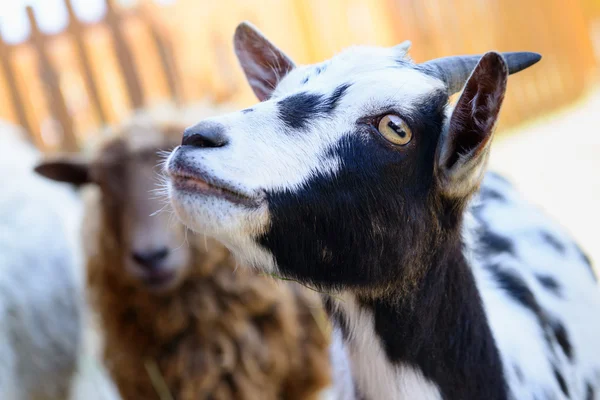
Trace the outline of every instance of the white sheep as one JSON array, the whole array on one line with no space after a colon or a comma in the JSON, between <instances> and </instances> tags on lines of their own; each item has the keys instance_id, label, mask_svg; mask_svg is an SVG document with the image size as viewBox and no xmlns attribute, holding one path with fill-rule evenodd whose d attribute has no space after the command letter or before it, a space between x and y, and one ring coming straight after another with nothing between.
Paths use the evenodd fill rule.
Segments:
<instances>
[{"instance_id":1,"label":"white sheep","mask_svg":"<svg viewBox=\"0 0 600 400\"><path fill-rule=\"evenodd\" d=\"M13 400L28 399L67 399L73 374L76 370L81 336L81 277L76 235L81 210L78 197L70 187L48 181L34 174L33 167L40 153L24 139L23 133L18 127L2 122L0 126L0 225L0 398Z\"/></svg>"}]
</instances>

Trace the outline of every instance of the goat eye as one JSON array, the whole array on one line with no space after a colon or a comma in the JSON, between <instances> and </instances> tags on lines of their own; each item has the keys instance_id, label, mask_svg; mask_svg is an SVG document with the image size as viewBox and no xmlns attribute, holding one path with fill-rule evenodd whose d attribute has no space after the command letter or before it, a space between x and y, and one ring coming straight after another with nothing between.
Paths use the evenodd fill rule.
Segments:
<instances>
[{"instance_id":1,"label":"goat eye","mask_svg":"<svg viewBox=\"0 0 600 400\"><path fill-rule=\"evenodd\" d=\"M392 114L388 114L381 119L378 126L378 130L384 138L393 144L403 146L409 143L412 138L412 133L406 122L396 115Z\"/></svg>"}]
</instances>

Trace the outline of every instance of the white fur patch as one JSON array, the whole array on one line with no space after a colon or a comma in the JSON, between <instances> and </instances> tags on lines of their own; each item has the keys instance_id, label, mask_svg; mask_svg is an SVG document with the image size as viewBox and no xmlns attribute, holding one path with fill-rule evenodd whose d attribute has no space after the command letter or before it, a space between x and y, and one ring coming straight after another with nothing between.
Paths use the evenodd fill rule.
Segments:
<instances>
[{"instance_id":1,"label":"white fur patch","mask_svg":"<svg viewBox=\"0 0 600 400\"><path fill-rule=\"evenodd\" d=\"M334 326L330 348L330 356L333 372L333 387L331 390L335 400L355 400L354 385L351 366L340 329Z\"/></svg>"},{"instance_id":2,"label":"white fur patch","mask_svg":"<svg viewBox=\"0 0 600 400\"><path fill-rule=\"evenodd\" d=\"M368 310L360 307L352 294L342 294L335 304L347 319L350 336L344 344L346 351L349 355L354 378L358 392L366 398L379 400L414 399L432 400L441 399L440 391L436 384L425 378L419 370L409 365L398 364L394 365L389 361L378 336L375 331L373 314Z\"/></svg>"}]
</instances>

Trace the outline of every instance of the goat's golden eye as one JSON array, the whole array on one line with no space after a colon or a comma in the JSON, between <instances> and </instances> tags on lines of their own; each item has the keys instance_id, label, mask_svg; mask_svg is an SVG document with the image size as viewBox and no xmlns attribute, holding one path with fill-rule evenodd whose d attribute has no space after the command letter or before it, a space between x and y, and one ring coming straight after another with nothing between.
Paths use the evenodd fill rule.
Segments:
<instances>
[{"instance_id":1,"label":"goat's golden eye","mask_svg":"<svg viewBox=\"0 0 600 400\"><path fill-rule=\"evenodd\" d=\"M403 146L409 143L412 138L412 132L404 120L398 116L393 114L388 114L381 119L378 126L378 130L384 138L393 144Z\"/></svg>"}]
</instances>

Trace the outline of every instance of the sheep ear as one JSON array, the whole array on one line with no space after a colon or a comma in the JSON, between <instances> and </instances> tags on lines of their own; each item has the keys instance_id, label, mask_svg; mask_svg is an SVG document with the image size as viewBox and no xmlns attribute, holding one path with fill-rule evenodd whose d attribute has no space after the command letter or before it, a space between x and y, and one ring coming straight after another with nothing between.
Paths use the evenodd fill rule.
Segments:
<instances>
[{"instance_id":1,"label":"sheep ear","mask_svg":"<svg viewBox=\"0 0 600 400\"><path fill-rule=\"evenodd\" d=\"M85 184L92 182L89 164L80 155L62 155L47 159L41 162L34 168L35 172L49 179L61 182L69 183L78 187Z\"/></svg>"},{"instance_id":2,"label":"sheep ear","mask_svg":"<svg viewBox=\"0 0 600 400\"><path fill-rule=\"evenodd\" d=\"M468 80L450 118L446 133L442 135L437 154L436 166L438 179L443 192L450 197L457 197L466 196L476 190L483 176L487 162L491 141L506 89L508 74L507 64L501 55L495 52L489 52L484 55L476 66Z\"/></svg>"},{"instance_id":3,"label":"sheep ear","mask_svg":"<svg viewBox=\"0 0 600 400\"><path fill-rule=\"evenodd\" d=\"M240 64L246 76L249 83L258 99L262 101L269 98L272 92L282 78L295 67L294 63L280 50L260 33L253 25L248 22L242 22L236 29L234 37L234 48Z\"/></svg>"}]
</instances>

